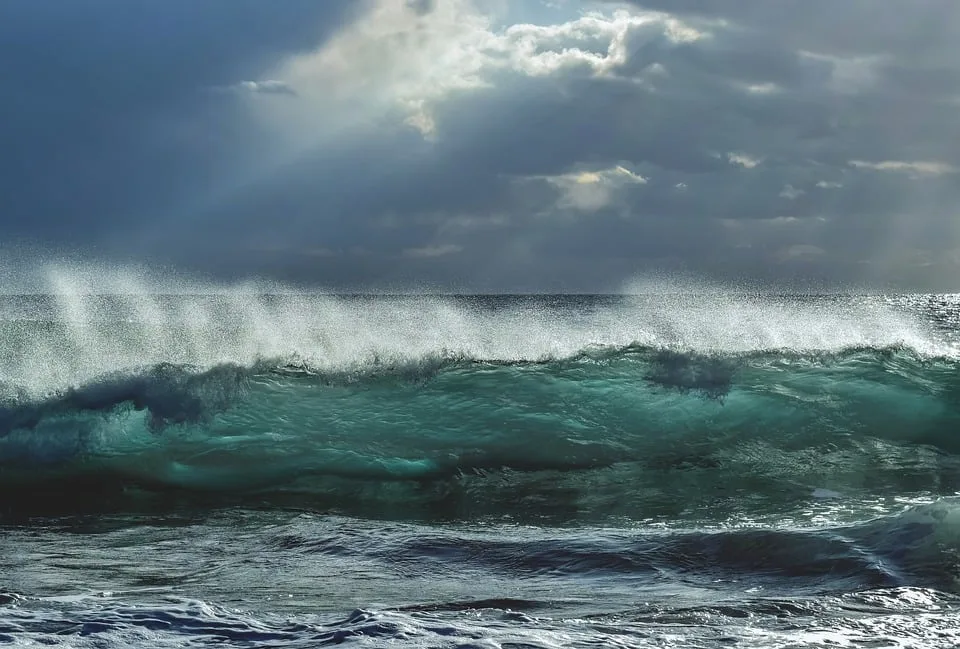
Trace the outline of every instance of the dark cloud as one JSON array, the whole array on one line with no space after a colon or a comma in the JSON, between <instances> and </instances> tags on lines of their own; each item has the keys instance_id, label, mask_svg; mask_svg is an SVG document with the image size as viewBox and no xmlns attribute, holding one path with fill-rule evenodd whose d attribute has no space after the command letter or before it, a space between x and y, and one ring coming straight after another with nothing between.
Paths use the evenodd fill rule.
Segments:
<instances>
[{"instance_id":1,"label":"dark cloud","mask_svg":"<svg viewBox=\"0 0 960 649\"><path fill-rule=\"evenodd\" d=\"M568 29L470 32L450 0L388 4L365 29L352 29L342 7L313 2L291 3L280 17L268 2L207 2L190 22L186 3L172 2L135 12L127 3L89 2L103 22L14 1L14 29L0 27L0 40L14 34L19 63L4 59L18 94L0 113L14 152L3 159L4 234L60 241L73 239L226 277L264 274L287 281L347 287L420 284L479 290L611 290L632 274L656 268L777 281L868 282L926 289L949 287L960 271L960 148L960 6L951 0L871 1L637 0L637 8L668 12L670 21L631 22L600 2L608 17ZM293 74L283 61L319 50L330 39L351 39L334 56L305 62ZM258 169L286 127L296 153ZM70 57L50 48L66 42ZM231 189L211 199L211 186ZM438 55L415 57L418 46Z\"/></svg>"}]
</instances>

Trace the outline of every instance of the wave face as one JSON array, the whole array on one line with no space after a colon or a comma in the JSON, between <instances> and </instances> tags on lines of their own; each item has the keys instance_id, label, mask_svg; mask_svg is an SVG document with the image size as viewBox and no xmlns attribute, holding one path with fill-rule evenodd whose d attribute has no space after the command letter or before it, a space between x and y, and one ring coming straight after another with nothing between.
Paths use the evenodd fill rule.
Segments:
<instances>
[{"instance_id":1,"label":"wave face","mask_svg":"<svg viewBox=\"0 0 960 649\"><path fill-rule=\"evenodd\" d=\"M895 495L901 491L947 493L960 488L960 357L955 336L957 309L951 298L752 297L705 293L605 297L345 298L293 295L154 296L141 292L97 297L63 290L51 296L6 298L0 327L0 464L4 506L12 511L27 506L15 495L28 487L47 508L155 497L224 500L253 497L304 502L332 510L398 517L529 515L641 519L685 513L735 515L747 498L755 514L818 497Z\"/></svg>"}]
</instances>

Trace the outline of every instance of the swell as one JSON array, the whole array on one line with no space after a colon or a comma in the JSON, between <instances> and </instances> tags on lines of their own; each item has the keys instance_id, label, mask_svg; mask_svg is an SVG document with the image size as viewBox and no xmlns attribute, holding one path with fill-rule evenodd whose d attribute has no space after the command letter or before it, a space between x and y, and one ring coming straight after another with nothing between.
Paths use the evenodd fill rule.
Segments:
<instances>
[{"instance_id":1,"label":"swell","mask_svg":"<svg viewBox=\"0 0 960 649\"><path fill-rule=\"evenodd\" d=\"M554 609L583 603L597 611L658 604L667 606L746 605L775 606L775 598L790 598L797 614L817 596L850 594L877 589L921 588L960 593L960 510L954 497L853 524L806 526L784 524L744 527L723 524L712 528L638 525L629 528L520 526L507 523L428 525L276 511L265 513L237 510L184 520L102 517L78 524L77 517L43 526L6 528L5 542L13 551L0 555L0 564L16 585L50 601L67 589L93 594L108 586L120 596L139 595L159 602L178 591L262 608L282 607L291 594L314 611L327 608L338 610L355 598L377 597L378 603L423 611L461 611L473 608ZM0 609L25 604L24 598L0 592ZM63 569L58 583L41 579L51 564ZM261 607L248 598L264 598ZM143 586L168 586L151 591Z\"/></svg>"},{"instance_id":2,"label":"swell","mask_svg":"<svg viewBox=\"0 0 960 649\"><path fill-rule=\"evenodd\" d=\"M330 372L304 363L259 362L248 367L221 365L207 370L165 363L134 373L114 373L39 400L9 395L0 409L0 479L6 508L23 508L22 489L29 488L52 503L97 500L134 493L171 497L301 499L332 510L423 511L429 516L495 515L499 511L556 513L561 516L586 511L635 516L669 512L680 505L769 506L822 494L923 492L945 493L959 487L960 362L948 357L927 357L907 347L856 347L834 352L764 351L707 355L640 345L587 349L567 358L532 361L485 360L459 355L437 355L415 362L376 361Z\"/></svg>"},{"instance_id":3,"label":"swell","mask_svg":"<svg viewBox=\"0 0 960 649\"><path fill-rule=\"evenodd\" d=\"M409 536L367 547L332 549L328 539L319 541L292 535L277 539L286 549L300 555L340 554L357 558L369 556L439 572L447 569L528 578L654 581L667 577L689 584L718 589L717 584L743 583L762 588L768 596L780 590L792 596L835 591L850 592L868 589L921 586L956 592L960 587L960 510L954 497L852 525L807 529L782 526L704 530L690 529L571 532L558 536L550 530L539 538L499 536L491 534L428 534Z\"/></svg>"}]
</instances>

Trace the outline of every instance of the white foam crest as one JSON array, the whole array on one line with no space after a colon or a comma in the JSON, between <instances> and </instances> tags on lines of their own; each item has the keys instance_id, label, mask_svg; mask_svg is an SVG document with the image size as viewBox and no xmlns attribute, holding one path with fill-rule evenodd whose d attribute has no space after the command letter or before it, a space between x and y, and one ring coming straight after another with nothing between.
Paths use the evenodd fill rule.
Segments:
<instances>
[{"instance_id":1,"label":"white foam crest","mask_svg":"<svg viewBox=\"0 0 960 649\"><path fill-rule=\"evenodd\" d=\"M207 367L229 362L247 366L265 358L304 362L315 368L342 371L380 363L409 363L444 355L490 360L537 360L568 357L593 346L655 345L690 351L735 353L758 350L835 351L852 347L907 346L922 354L941 356L956 352L913 317L878 300L801 300L735 296L714 290L697 292L697 286L670 286L670 290L600 302L570 302L555 308L543 300L507 301L494 308L436 297L374 298L359 299L303 294L263 295L280 292L276 288L251 285L174 296L157 293L146 280L129 273L88 274L55 268L47 276L55 326L34 321L6 322L0 334L0 381L36 395L85 382L101 374L132 370L164 362Z\"/></svg>"},{"instance_id":2,"label":"white foam crest","mask_svg":"<svg viewBox=\"0 0 960 649\"><path fill-rule=\"evenodd\" d=\"M808 299L721 295L675 295L658 297L655 303L648 303L640 309L646 317L659 323L654 329L657 342L706 351L739 352L759 350L836 351L853 347L907 346L926 356L948 355L953 352L913 315L897 311L877 301L868 299L826 298Z\"/></svg>"}]
</instances>

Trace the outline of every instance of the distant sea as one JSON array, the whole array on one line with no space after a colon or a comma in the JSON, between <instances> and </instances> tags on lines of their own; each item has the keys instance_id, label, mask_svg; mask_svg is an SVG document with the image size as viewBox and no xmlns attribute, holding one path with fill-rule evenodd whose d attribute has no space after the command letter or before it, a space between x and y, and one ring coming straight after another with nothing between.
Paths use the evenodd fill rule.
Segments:
<instances>
[{"instance_id":1,"label":"distant sea","mask_svg":"<svg viewBox=\"0 0 960 649\"><path fill-rule=\"evenodd\" d=\"M86 647L315 647L342 643L380 647L914 647L960 647L960 297L946 295L784 296L681 292L625 296L333 296L230 293L172 296L134 291L124 295L57 294L0 297L0 645Z\"/></svg>"}]
</instances>

